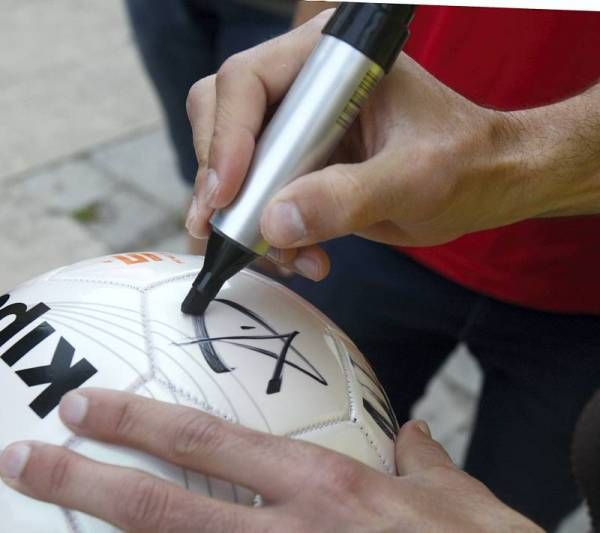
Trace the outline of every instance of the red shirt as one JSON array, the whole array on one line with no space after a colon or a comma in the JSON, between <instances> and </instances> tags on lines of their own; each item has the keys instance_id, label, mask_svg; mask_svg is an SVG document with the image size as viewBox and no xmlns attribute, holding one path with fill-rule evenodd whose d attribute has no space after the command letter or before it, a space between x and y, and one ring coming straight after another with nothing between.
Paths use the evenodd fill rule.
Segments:
<instances>
[{"instance_id":1,"label":"red shirt","mask_svg":"<svg viewBox=\"0 0 600 533\"><path fill-rule=\"evenodd\" d=\"M435 7L422 6L417 10L406 51L438 79L473 102L502 110L512 110L544 105L576 95L600 80L600 13L485 8ZM402 248L404 253L459 284L501 300L541 310L600 314L600 216L530 220L497 229L474 233L444 245L425 248Z\"/></svg>"}]
</instances>

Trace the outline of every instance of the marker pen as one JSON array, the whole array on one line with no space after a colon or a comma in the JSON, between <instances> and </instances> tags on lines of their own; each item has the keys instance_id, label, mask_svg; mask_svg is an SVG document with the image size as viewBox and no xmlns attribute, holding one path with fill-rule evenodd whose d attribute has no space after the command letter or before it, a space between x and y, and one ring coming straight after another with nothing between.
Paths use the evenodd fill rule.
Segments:
<instances>
[{"instance_id":1,"label":"marker pen","mask_svg":"<svg viewBox=\"0 0 600 533\"><path fill-rule=\"evenodd\" d=\"M265 255L269 247L260 232L260 220L263 210L274 195L294 179L323 167L327 162L378 83L392 67L409 35L408 26L416 9L413 5L342 3L323 30L322 37L259 140L249 172L235 201L227 208L217 211L211 219L212 231L208 244L203 268L182 305L182 312L194 315L202 314L225 282L259 256Z\"/></svg>"}]
</instances>

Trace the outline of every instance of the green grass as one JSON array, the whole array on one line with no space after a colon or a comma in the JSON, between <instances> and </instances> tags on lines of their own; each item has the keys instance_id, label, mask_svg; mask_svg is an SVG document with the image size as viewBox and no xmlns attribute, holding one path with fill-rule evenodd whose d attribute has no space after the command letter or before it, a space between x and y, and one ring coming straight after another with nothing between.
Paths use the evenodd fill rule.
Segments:
<instances>
[{"instance_id":1,"label":"green grass","mask_svg":"<svg viewBox=\"0 0 600 533\"><path fill-rule=\"evenodd\" d=\"M71 217L78 222L84 224L90 224L99 220L100 216L100 206L98 203L94 203L83 207L76 210L71 213Z\"/></svg>"}]
</instances>

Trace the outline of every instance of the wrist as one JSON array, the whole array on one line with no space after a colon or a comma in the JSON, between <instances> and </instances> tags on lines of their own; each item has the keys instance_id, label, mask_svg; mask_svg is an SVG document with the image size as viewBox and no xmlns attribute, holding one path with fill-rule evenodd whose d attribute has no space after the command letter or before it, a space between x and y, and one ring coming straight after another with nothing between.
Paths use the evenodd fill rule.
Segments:
<instances>
[{"instance_id":1,"label":"wrist","mask_svg":"<svg viewBox=\"0 0 600 533\"><path fill-rule=\"evenodd\" d=\"M456 169L457 192L470 191L470 205L465 208L479 214L473 229L482 230L508 225L522 220L537 217L541 211L546 193L534 187L533 183L537 164L527 157L524 141L527 137L528 126L519 118L509 113L479 107L472 105L468 111L470 119L462 129L464 133L458 137L458 143L453 143L449 150Z\"/></svg>"},{"instance_id":2,"label":"wrist","mask_svg":"<svg viewBox=\"0 0 600 533\"><path fill-rule=\"evenodd\" d=\"M551 149L555 141L548 134L540 135L547 126L536 110L520 112L508 112L488 110L487 124L488 174L500 192L498 208L504 219L504 225L528 219L546 216L557 209L561 200L564 196L564 183L559 180L553 180L550 175L555 155Z\"/></svg>"},{"instance_id":3,"label":"wrist","mask_svg":"<svg viewBox=\"0 0 600 533\"><path fill-rule=\"evenodd\" d=\"M548 106L516 112L498 113L498 119L502 125L499 129L504 160L508 161L506 179L516 191L520 191L528 211L528 218L597 214L600 210L600 112L592 112L586 107L571 100Z\"/></svg>"}]
</instances>

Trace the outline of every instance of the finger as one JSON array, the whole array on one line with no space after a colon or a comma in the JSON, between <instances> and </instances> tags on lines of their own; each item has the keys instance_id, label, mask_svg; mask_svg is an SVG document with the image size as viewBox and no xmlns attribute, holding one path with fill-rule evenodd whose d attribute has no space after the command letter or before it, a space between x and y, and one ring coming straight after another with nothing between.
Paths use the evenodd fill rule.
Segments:
<instances>
[{"instance_id":1,"label":"finger","mask_svg":"<svg viewBox=\"0 0 600 533\"><path fill-rule=\"evenodd\" d=\"M290 270L281 266L265 257L261 257L253 262L249 267L259 273L267 276L279 279L283 278L284 279L293 277L294 273Z\"/></svg>"},{"instance_id":2,"label":"finger","mask_svg":"<svg viewBox=\"0 0 600 533\"><path fill-rule=\"evenodd\" d=\"M200 171L207 169L211 142L213 136L215 125L216 102L217 98L216 91L216 76L212 75L196 82L191 88L187 97L186 106L188 116L192 130L194 147Z\"/></svg>"},{"instance_id":3,"label":"finger","mask_svg":"<svg viewBox=\"0 0 600 533\"><path fill-rule=\"evenodd\" d=\"M247 172L254 152L257 137L263 125L267 108L279 102L292 84L320 36L321 30L331 12L314 20L287 34L254 48L232 56L223 65L217 74L216 83L217 99L214 132L209 154L209 167L215 171L213 185L208 192L207 205L216 208L225 207L234 199Z\"/></svg>"},{"instance_id":4,"label":"finger","mask_svg":"<svg viewBox=\"0 0 600 533\"><path fill-rule=\"evenodd\" d=\"M255 527L266 518L259 512L250 514L253 509L211 499L188 491L178 486L138 471L104 464L94 461L61 447L32 442L14 443L6 449L0 459L4 481L14 489L31 497L90 514L114 525L123 530L151 532L176 531L187 532L197 531L229 533L244 531L256 531ZM248 529L240 528L243 523Z\"/></svg>"},{"instance_id":5,"label":"finger","mask_svg":"<svg viewBox=\"0 0 600 533\"><path fill-rule=\"evenodd\" d=\"M205 239L210 236L211 228L209 221L215 209L210 208L206 203L206 191L209 186L208 180L209 176L208 169L199 169L196 179L192 201L188 213L186 221L186 228L191 236L197 239Z\"/></svg>"},{"instance_id":6,"label":"finger","mask_svg":"<svg viewBox=\"0 0 600 533\"><path fill-rule=\"evenodd\" d=\"M283 498L297 490L314 460L314 448L292 440L256 432L238 425L232 424L198 410L156 401L122 392L96 389L85 389L67 394L61 402L60 413L62 420L77 434L95 439L138 449L175 464L201 472L206 475L244 486L272 501Z\"/></svg>"},{"instance_id":7,"label":"finger","mask_svg":"<svg viewBox=\"0 0 600 533\"><path fill-rule=\"evenodd\" d=\"M377 156L364 163L347 165L337 164L299 178L279 192L267 205L261 219L261 230L264 237L272 247L283 248L300 247L359 232L385 219L394 205L395 192L388 171L389 162L383 156Z\"/></svg>"},{"instance_id":8,"label":"finger","mask_svg":"<svg viewBox=\"0 0 600 533\"><path fill-rule=\"evenodd\" d=\"M299 274L313 281L320 281L329 275L330 268L330 259L326 252L319 246L314 245L307 247L287 250L271 248L267 256L275 262L283 267Z\"/></svg>"},{"instance_id":9,"label":"finger","mask_svg":"<svg viewBox=\"0 0 600 533\"><path fill-rule=\"evenodd\" d=\"M441 445L436 441L432 439L430 431L426 423L421 421L412 421L405 424L400 430L396 444L396 462L399 475L404 475L436 467L449 467L456 468L450 457Z\"/></svg>"},{"instance_id":10,"label":"finger","mask_svg":"<svg viewBox=\"0 0 600 533\"><path fill-rule=\"evenodd\" d=\"M214 180L209 179L213 176L208 174L208 161L215 125L216 101L216 76L213 75L200 80L193 85L188 95L186 106L189 120L192 128L194 148L198 162L198 170L195 182L193 197L186 221L186 228L191 236L197 239L207 238L210 232L209 220L214 210L207 205L208 192Z\"/></svg>"}]
</instances>

